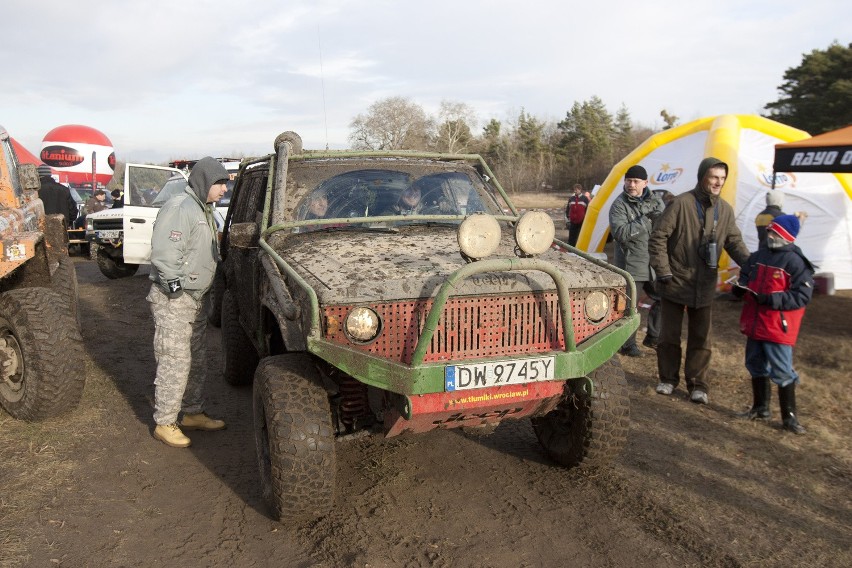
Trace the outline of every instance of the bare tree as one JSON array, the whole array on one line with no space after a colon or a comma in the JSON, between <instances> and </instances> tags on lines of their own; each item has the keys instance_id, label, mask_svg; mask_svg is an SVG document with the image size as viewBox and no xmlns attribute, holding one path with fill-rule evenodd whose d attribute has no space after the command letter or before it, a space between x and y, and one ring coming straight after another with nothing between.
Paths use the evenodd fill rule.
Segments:
<instances>
[{"instance_id":1,"label":"bare tree","mask_svg":"<svg viewBox=\"0 0 852 568\"><path fill-rule=\"evenodd\" d=\"M418 150L428 150L434 124L419 105L404 97L390 97L373 103L365 114L358 114L350 125L351 131L349 138L353 148L372 150L397 150L401 149Z\"/></svg>"},{"instance_id":2,"label":"bare tree","mask_svg":"<svg viewBox=\"0 0 852 568\"><path fill-rule=\"evenodd\" d=\"M468 104L455 101L443 100L440 104L438 117L439 125L436 146L439 151L451 153L461 153L466 152L473 139L472 131L475 127L477 121L474 109Z\"/></svg>"}]
</instances>

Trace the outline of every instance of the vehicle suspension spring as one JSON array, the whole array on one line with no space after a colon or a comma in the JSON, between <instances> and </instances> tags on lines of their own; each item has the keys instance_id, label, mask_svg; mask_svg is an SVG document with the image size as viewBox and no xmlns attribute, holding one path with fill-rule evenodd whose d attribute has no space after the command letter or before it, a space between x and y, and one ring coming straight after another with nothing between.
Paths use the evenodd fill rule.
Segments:
<instances>
[{"instance_id":1,"label":"vehicle suspension spring","mask_svg":"<svg viewBox=\"0 0 852 568\"><path fill-rule=\"evenodd\" d=\"M341 397L340 410L341 408L341 422L346 426L347 430L351 430L358 418L366 414L369 406L367 395L367 386L351 377L346 376L341 378L339 389Z\"/></svg>"}]
</instances>

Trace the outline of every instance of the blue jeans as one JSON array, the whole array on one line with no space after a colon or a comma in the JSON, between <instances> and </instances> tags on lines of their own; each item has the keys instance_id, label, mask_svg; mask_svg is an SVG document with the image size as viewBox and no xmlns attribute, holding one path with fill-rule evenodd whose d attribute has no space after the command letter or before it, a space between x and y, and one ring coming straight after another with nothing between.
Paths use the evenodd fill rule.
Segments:
<instances>
[{"instance_id":1,"label":"blue jeans","mask_svg":"<svg viewBox=\"0 0 852 568\"><path fill-rule=\"evenodd\" d=\"M793 346L748 338L746 343L745 362L746 367L752 377L770 377L772 381L782 388L792 384L798 384L799 377L792 365Z\"/></svg>"}]
</instances>

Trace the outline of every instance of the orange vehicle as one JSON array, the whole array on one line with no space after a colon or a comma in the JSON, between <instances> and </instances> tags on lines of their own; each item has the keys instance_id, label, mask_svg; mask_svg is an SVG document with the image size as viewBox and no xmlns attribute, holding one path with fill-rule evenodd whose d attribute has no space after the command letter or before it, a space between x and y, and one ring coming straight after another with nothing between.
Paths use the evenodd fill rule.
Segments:
<instances>
[{"instance_id":1,"label":"orange vehicle","mask_svg":"<svg viewBox=\"0 0 852 568\"><path fill-rule=\"evenodd\" d=\"M73 264L67 253L68 236L62 215L45 215L43 203L38 197L39 179L34 165L19 163L8 133L0 125L0 144L2 151L0 158L0 406L13 417L26 420L40 420L66 412L76 407L82 395L85 381L85 370L77 307L77 281Z\"/></svg>"}]
</instances>

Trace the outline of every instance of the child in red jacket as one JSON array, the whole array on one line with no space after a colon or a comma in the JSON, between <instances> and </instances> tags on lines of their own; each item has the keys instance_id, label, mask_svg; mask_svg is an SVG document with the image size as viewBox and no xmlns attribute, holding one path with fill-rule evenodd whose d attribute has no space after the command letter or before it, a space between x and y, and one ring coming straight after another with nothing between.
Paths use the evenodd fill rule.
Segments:
<instances>
[{"instance_id":1,"label":"child in red jacket","mask_svg":"<svg viewBox=\"0 0 852 568\"><path fill-rule=\"evenodd\" d=\"M753 420L769 420L770 380L778 385L779 401L784 429L802 435L807 431L798 422L796 415L795 388L800 379L792 364L792 354L806 306L812 297L814 268L794 242L800 228L799 219L793 215L782 215L774 219L767 227L767 239L741 269L736 295L744 296L740 325L741 332L747 336L745 364L751 375L754 401L752 408L743 416Z\"/></svg>"}]
</instances>

